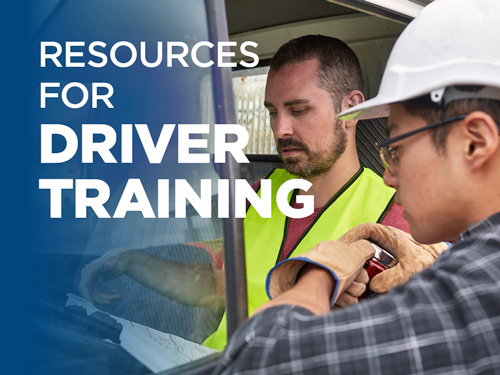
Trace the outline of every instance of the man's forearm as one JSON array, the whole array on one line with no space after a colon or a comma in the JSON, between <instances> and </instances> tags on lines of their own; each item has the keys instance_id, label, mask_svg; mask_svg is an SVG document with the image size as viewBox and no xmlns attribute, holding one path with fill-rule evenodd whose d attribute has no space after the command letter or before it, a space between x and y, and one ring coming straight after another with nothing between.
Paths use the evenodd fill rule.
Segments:
<instances>
[{"instance_id":1,"label":"man's forearm","mask_svg":"<svg viewBox=\"0 0 500 375\"><path fill-rule=\"evenodd\" d=\"M189 263L179 262L159 257L139 251L133 250L127 251L126 268L125 273L132 278L143 285L163 295L180 303L192 306L217 306L220 299L215 297L219 295L223 295L224 291L218 285L216 271L210 263Z\"/></svg>"}]
</instances>

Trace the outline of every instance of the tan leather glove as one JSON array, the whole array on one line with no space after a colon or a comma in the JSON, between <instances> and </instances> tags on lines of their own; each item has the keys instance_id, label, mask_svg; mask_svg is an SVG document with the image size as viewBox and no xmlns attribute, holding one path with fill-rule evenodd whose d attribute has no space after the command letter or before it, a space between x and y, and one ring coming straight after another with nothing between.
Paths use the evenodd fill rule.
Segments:
<instances>
[{"instance_id":1,"label":"tan leather glove","mask_svg":"<svg viewBox=\"0 0 500 375\"><path fill-rule=\"evenodd\" d=\"M384 293L396 286L407 282L411 276L423 270L433 264L436 258L445 250L450 246L444 242L428 245L420 244L413 239L410 234L396 228L373 223L365 223L357 226L344 234L339 240L348 243L362 239L366 239L378 245L396 257L399 260L395 266L373 277L369 284L370 289L377 293Z\"/></svg>"},{"instance_id":2,"label":"tan leather glove","mask_svg":"<svg viewBox=\"0 0 500 375\"><path fill-rule=\"evenodd\" d=\"M308 263L316 264L328 270L336 281L332 296L331 305L332 307L337 298L353 281L366 262L374 256L375 250L369 242L364 240L359 240L349 244L339 241L325 241L318 244L305 254L285 260L270 271L267 278L268 294L271 299L281 294L295 285L300 269Z\"/></svg>"}]
</instances>

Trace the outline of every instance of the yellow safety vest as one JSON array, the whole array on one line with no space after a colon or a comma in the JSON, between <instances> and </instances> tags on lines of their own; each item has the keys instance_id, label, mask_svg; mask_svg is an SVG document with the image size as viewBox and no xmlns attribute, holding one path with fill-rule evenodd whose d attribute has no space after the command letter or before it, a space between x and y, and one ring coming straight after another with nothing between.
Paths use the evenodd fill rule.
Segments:
<instances>
[{"instance_id":1,"label":"yellow safety vest","mask_svg":"<svg viewBox=\"0 0 500 375\"><path fill-rule=\"evenodd\" d=\"M305 253L321 241L337 239L350 229L359 224L369 222L380 222L384 217L392 203L395 190L385 185L379 176L369 169L361 168L325 205L312 223L303 234L290 252L289 257ZM272 218L262 218L251 205L248 210L244 222L248 307L249 315L257 308L269 300L265 288L266 277L268 273L280 260L288 229L289 218L284 215L278 208L275 200L277 191L283 183L295 177L282 169L275 169L268 178L272 180ZM225 313L218 328L203 344L217 350L223 350L227 342L226 323ZM296 192L290 192L289 202L293 202Z\"/></svg>"}]
</instances>

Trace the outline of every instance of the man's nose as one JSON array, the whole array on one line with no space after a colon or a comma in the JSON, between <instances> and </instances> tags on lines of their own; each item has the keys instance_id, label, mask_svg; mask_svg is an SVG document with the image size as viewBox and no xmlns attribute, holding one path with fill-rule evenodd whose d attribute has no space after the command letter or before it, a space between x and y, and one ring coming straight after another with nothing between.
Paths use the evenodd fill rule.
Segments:
<instances>
[{"instance_id":1,"label":"man's nose","mask_svg":"<svg viewBox=\"0 0 500 375\"><path fill-rule=\"evenodd\" d=\"M274 123L272 127L273 132L276 139L280 139L288 137L293 135L294 131L293 130L292 122L291 122L289 117L284 114L278 114L275 119Z\"/></svg>"},{"instance_id":2,"label":"man's nose","mask_svg":"<svg viewBox=\"0 0 500 375\"><path fill-rule=\"evenodd\" d=\"M385 184L390 187L397 188L397 177L390 172L389 169L386 169L383 175L383 179Z\"/></svg>"}]
</instances>

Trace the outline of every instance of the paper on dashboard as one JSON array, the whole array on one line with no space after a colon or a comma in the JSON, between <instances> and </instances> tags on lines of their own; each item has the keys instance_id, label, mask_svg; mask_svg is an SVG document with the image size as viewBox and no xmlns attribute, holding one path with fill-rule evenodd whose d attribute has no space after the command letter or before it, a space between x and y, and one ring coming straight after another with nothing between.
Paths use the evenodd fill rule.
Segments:
<instances>
[{"instance_id":1,"label":"paper on dashboard","mask_svg":"<svg viewBox=\"0 0 500 375\"><path fill-rule=\"evenodd\" d=\"M73 294L69 293L65 306L79 306L85 309L89 315L95 312L100 312L110 316L123 326L120 336L120 346L155 373L162 371L203 358L218 351L184 339L178 336L166 333L138 323L109 314L98 309L87 300Z\"/></svg>"}]
</instances>

